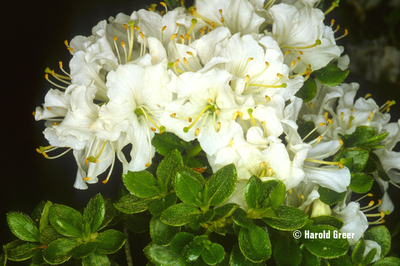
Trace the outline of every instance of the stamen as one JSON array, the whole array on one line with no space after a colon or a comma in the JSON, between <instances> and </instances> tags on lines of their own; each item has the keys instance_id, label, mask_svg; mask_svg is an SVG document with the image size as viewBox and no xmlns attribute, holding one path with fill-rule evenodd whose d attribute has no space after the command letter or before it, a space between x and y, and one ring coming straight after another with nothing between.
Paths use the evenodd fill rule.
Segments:
<instances>
[{"instance_id":1,"label":"stamen","mask_svg":"<svg viewBox=\"0 0 400 266\"><path fill-rule=\"evenodd\" d=\"M103 141L103 143L99 152L96 156L96 157L91 156L86 158L85 160L85 164L87 165L89 161L90 162L96 163L99 161L97 161L103 152L106 145L107 141Z\"/></svg>"},{"instance_id":2,"label":"stamen","mask_svg":"<svg viewBox=\"0 0 400 266\"><path fill-rule=\"evenodd\" d=\"M113 40L114 40L114 47L115 47L118 58L120 64L122 64L122 61L120 55L119 50L116 43L117 39L117 36L115 36Z\"/></svg>"},{"instance_id":3,"label":"stamen","mask_svg":"<svg viewBox=\"0 0 400 266\"><path fill-rule=\"evenodd\" d=\"M63 86L62 86L55 83L49 79L48 74L45 74L45 79L51 84L61 89L65 90L68 88Z\"/></svg>"},{"instance_id":4,"label":"stamen","mask_svg":"<svg viewBox=\"0 0 400 266\"><path fill-rule=\"evenodd\" d=\"M318 129L318 127L325 126L326 124L322 122L318 125L305 136L302 140L304 143L305 139L306 139Z\"/></svg>"},{"instance_id":5,"label":"stamen","mask_svg":"<svg viewBox=\"0 0 400 266\"><path fill-rule=\"evenodd\" d=\"M129 47L128 62L130 61L132 53L133 47L134 31L134 23L136 22L132 21L129 21L128 23L130 27L130 33L128 30Z\"/></svg>"},{"instance_id":6,"label":"stamen","mask_svg":"<svg viewBox=\"0 0 400 266\"><path fill-rule=\"evenodd\" d=\"M293 49L298 50L303 49L307 49L315 47L319 45L321 45L321 41L320 39L316 39L315 43L311 45L307 46L299 47L293 47L285 46L281 47L282 49L286 48L287 49Z\"/></svg>"},{"instance_id":7,"label":"stamen","mask_svg":"<svg viewBox=\"0 0 400 266\"><path fill-rule=\"evenodd\" d=\"M191 55L193 60L195 63L198 70L202 69L201 68L198 64L192 52L188 51L187 50L187 54Z\"/></svg>"},{"instance_id":8,"label":"stamen","mask_svg":"<svg viewBox=\"0 0 400 266\"><path fill-rule=\"evenodd\" d=\"M322 164L331 165L338 165L341 170L344 167L342 163L340 162L330 162L319 160L312 159L308 158L307 158L304 160L311 162Z\"/></svg>"},{"instance_id":9,"label":"stamen","mask_svg":"<svg viewBox=\"0 0 400 266\"><path fill-rule=\"evenodd\" d=\"M167 6L165 2L160 2L160 6L161 4L165 9L166 14L168 11Z\"/></svg>"},{"instance_id":10,"label":"stamen","mask_svg":"<svg viewBox=\"0 0 400 266\"><path fill-rule=\"evenodd\" d=\"M184 127L183 130L186 134L189 130L189 129L193 127L204 113L209 109L211 109L212 112L215 111L215 107L212 105L207 105L198 115L194 121L187 127Z\"/></svg>"},{"instance_id":11,"label":"stamen","mask_svg":"<svg viewBox=\"0 0 400 266\"><path fill-rule=\"evenodd\" d=\"M154 12L157 5L158 4L151 4L151 6L147 9L150 11Z\"/></svg>"},{"instance_id":12,"label":"stamen","mask_svg":"<svg viewBox=\"0 0 400 266\"><path fill-rule=\"evenodd\" d=\"M358 199L354 201L357 202L367 197L373 197L373 194L371 193L367 193L369 194L366 194Z\"/></svg>"},{"instance_id":13,"label":"stamen","mask_svg":"<svg viewBox=\"0 0 400 266\"><path fill-rule=\"evenodd\" d=\"M276 0L270 0L264 5L263 9L267 9L268 7L268 9L272 6L275 1Z\"/></svg>"},{"instance_id":14,"label":"stamen","mask_svg":"<svg viewBox=\"0 0 400 266\"><path fill-rule=\"evenodd\" d=\"M343 35L337 38L335 38L335 41L339 40L343 38L348 35L348 31L346 28L345 31Z\"/></svg>"},{"instance_id":15,"label":"stamen","mask_svg":"<svg viewBox=\"0 0 400 266\"><path fill-rule=\"evenodd\" d=\"M127 53L125 46L125 45L124 41L122 41L120 42L122 47L123 47L125 58L125 63L127 63L128 62Z\"/></svg>"},{"instance_id":16,"label":"stamen","mask_svg":"<svg viewBox=\"0 0 400 266\"><path fill-rule=\"evenodd\" d=\"M332 18L330 27L332 27L334 25L335 21L335 19L333 19Z\"/></svg>"},{"instance_id":17,"label":"stamen","mask_svg":"<svg viewBox=\"0 0 400 266\"><path fill-rule=\"evenodd\" d=\"M70 47L68 41L66 40L65 39L64 43L69 51L73 52L74 51L73 48Z\"/></svg>"},{"instance_id":18,"label":"stamen","mask_svg":"<svg viewBox=\"0 0 400 266\"><path fill-rule=\"evenodd\" d=\"M67 76L61 75L55 73L54 70L49 70L51 69L47 68L45 69L45 73L50 74L56 79L61 82L68 85L71 85L71 82L67 81L63 80L65 79L68 80L71 80L71 78Z\"/></svg>"},{"instance_id":19,"label":"stamen","mask_svg":"<svg viewBox=\"0 0 400 266\"><path fill-rule=\"evenodd\" d=\"M70 74L63 69L63 66L62 61L59 61L59 67L62 71L62 72L68 76L69 78L70 76Z\"/></svg>"},{"instance_id":20,"label":"stamen","mask_svg":"<svg viewBox=\"0 0 400 266\"><path fill-rule=\"evenodd\" d=\"M188 31L187 34L190 35L193 30L195 25L196 25L197 21L197 20L193 18L191 21L192 22L191 26Z\"/></svg>"},{"instance_id":21,"label":"stamen","mask_svg":"<svg viewBox=\"0 0 400 266\"><path fill-rule=\"evenodd\" d=\"M332 4L330 8L324 12L325 17L328 13L330 13L334 8L338 7L338 3L335 1L333 2L332 3Z\"/></svg>"},{"instance_id":22,"label":"stamen","mask_svg":"<svg viewBox=\"0 0 400 266\"><path fill-rule=\"evenodd\" d=\"M202 19L203 21L211 23L211 25L212 25L214 29L216 25L217 26L219 27L223 25L218 23L217 23L210 20L200 15L196 12L198 10L194 7L189 7L189 9L188 10L191 15L198 18Z\"/></svg>"},{"instance_id":23,"label":"stamen","mask_svg":"<svg viewBox=\"0 0 400 266\"><path fill-rule=\"evenodd\" d=\"M391 180L388 182L390 183L396 187L400 189L400 186Z\"/></svg>"},{"instance_id":24,"label":"stamen","mask_svg":"<svg viewBox=\"0 0 400 266\"><path fill-rule=\"evenodd\" d=\"M253 113L253 109L249 108L247 111L253 124L253 126L257 126L257 124L252 114Z\"/></svg>"},{"instance_id":25,"label":"stamen","mask_svg":"<svg viewBox=\"0 0 400 266\"><path fill-rule=\"evenodd\" d=\"M368 92L365 96L365 99L367 99L373 96L369 93Z\"/></svg>"}]
</instances>

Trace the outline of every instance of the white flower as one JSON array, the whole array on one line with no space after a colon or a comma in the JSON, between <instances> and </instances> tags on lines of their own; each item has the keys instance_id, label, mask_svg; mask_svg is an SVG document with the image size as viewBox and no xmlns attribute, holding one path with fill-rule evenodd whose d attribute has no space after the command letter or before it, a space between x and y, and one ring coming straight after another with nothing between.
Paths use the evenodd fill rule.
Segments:
<instances>
[{"instance_id":1,"label":"white flower","mask_svg":"<svg viewBox=\"0 0 400 266\"><path fill-rule=\"evenodd\" d=\"M299 56L301 60L292 69L297 73L302 73L311 65L312 70L317 70L325 66L333 59L339 58L341 52L333 37L333 30L329 27L325 27L323 23L324 15L321 10L312 8L307 5L299 10L294 6L282 3L277 5L272 6L269 11L274 20L272 32L284 54L288 52L285 61L287 65L291 65L292 61L296 62Z\"/></svg>"},{"instance_id":2,"label":"white flower","mask_svg":"<svg viewBox=\"0 0 400 266\"><path fill-rule=\"evenodd\" d=\"M381 247L377 242L370 240L364 240L365 242L365 250L363 256L363 257L367 256L367 255L372 249L376 249L377 250L375 255L371 262L371 263L376 261L380 259L381 257Z\"/></svg>"},{"instance_id":3,"label":"white flower","mask_svg":"<svg viewBox=\"0 0 400 266\"><path fill-rule=\"evenodd\" d=\"M194 9L190 10L192 15L210 23L212 28L223 26L228 27L232 34L239 33L244 34L259 33L259 26L265 20L256 14L253 6L246 0L196 0L195 7Z\"/></svg>"},{"instance_id":4,"label":"white flower","mask_svg":"<svg viewBox=\"0 0 400 266\"><path fill-rule=\"evenodd\" d=\"M133 64L120 65L115 71L111 71L108 75L107 83L109 102L101 107L99 114L99 118L94 123L90 125L90 130L94 132L100 138L112 141L116 141L126 133L126 139L125 144L133 144L130 153L131 159L129 163L121 151L117 156L124 162L124 170L137 171L142 170L149 166L155 151L151 144L151 140L154 135L154 131L163 132L158 120L164 108L172 99L172 93L167 90L166 86L170 80L169 74L166 69L166 60L156 65L144 68L140 66Z\"/></svg>"}]
</instances>

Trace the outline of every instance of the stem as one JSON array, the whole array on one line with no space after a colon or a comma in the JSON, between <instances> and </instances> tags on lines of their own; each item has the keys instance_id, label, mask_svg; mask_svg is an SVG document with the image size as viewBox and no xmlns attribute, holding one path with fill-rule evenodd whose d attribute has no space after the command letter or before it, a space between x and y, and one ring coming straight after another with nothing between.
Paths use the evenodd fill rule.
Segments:
<instances>
[{"instance_id":1,"label":"stem","mask_svg":"<svg viewBox=\"0 0 400 266\"><path fill-rule=\"evenodd\" d=\"M126 239L125 245L124 246L126 255L127 263L128 266L133 266L132 257L130 252L129 237L129 232L125 222L124 221L123 227L123 231L125 235Z\"/></svg>"}]
</instances>

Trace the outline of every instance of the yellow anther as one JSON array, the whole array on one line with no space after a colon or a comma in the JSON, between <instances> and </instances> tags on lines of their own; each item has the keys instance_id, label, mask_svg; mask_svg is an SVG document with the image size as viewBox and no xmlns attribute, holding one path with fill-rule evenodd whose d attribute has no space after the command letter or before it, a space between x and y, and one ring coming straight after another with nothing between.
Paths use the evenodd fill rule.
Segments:
<instances>
[{"instance_id":1,"label":"yellow anther","mask_svg":"<svg viewBox=\"0 0 400 266\"><path fill-rule=\"evenodd\" d=\"M150 163L148 163L144 166L147 167L151 166L150 165Z\"/></svg>"},{"instance_id":2,"label":"yellow anther","mask_svg":"<svg viewBox=\"0 0 400 266\"><path fill-rule=\"evenodd\" d=\"M50 107L46 107L47 110L51 110L51 108Z\"/></svg>"},{"instance_id":3,"label":"yellow anther","mask_svg":"<svg viewBox=\"0 0 400 266\"><path fill-rule=\"evenodd\" d=\"M62 68L63 68L63 66L62 61L59 61L59 67Z\"/></svg>"},{"instance_id":4,"label":"yellow anther","mask_svg":"<svg viewBox=\"0 0 400 266\"><path fill-rule=\"evenodd\" d=\"M373 197L373 194L372 193L368 193L367 196L372 197Z\"/></svg>"},{"instance_id":5,"label":"yellow anther","mask_svg":"<svg viewBox=\"0 0 400 266\"><path fill-rule=\"evenodd\" d=\"M164 26L162 29L162 31L165 31L167 27L168 26Z\"/></svg>"},{"instance_id":6,"label":"yellow anther","mask_svg":"<svg viewBox=\"0 0 400 266\"><path fill-rule=\"evenodd\" d=\"M184 0L181 0L180 2L182 7L184 4Z\"/></svg>"},{"instance_id":7,"label":"yellow anther","mask_svg":"<svg viewBox=\"0 0 400 266\"><path fill-rule=\"evenodd\" d=\"M173 113L169 116L173 118L176 117L176 113Z\"/></svg>"},{"instance_id":8,"label":"yellow anther","mask_svg":"<svg viewBox=\"0 0 400 266\"><path fill-rule=\"evenodd\" d=\"M190 117L188 119L189 124L190 123L191 123L193 119Z\"/></svg>"},{"instance_id":9,"label":"yellow anther","mask_svg":"<svg viewBox=\"0 0 400 266\"><path fill-rule=\"evenodd\" d=\"M283 77L283 75L279 73L277 73L277 77L280 79L284 78Z\"/></svg>"},{"instance_id":10,"label":"yellow anther","mask_svg":"<svg viewBox=\"0 0 400 266\"><path fill-rule=\"evenodd\" d=\"M291 50L288 50L285 54L285 56L289 54L290 52L291 54Z\"/></svg>"},{"instance_id":11,"label":"yellow anther","mask_svg":"<svg viewBox=\"0 0 400 266\"><path fill-rule=\"evenodd\" d=\"M190 36L187 34L185 34L185 37L189 40L190 40Z\"/></svg>"},{"instance_id":12,"label":"yellow anther","mask_svg":"<svg viewBox=\"0 0 400 266\"><path fill-rule=\"evenodd\" d=\"M382 200L380 199L378 199L378 205L381 205L382 204Z\"/></svg>"},{"instance_id":13,"label":"yellow anther","mask_svg":"<svg viewBox=\"0 0 400 266\"><path fill-rule=\"evenodd\" d=\"M296 63L296 61L294 59L291 63L290 67L293 67Z\"/></svg>"},{"instance_id":14,"label":"yellow anther","mask_svg":"<svg viewBox=\"0 0 400 266\"><path fill-rule=\"evenodd\" d=\"M32 114L34 117L36 114L36 112L33 111Z\"/></svg>"},{"instance_id":15,"label":"yellow anther","mask_svg":"<svg viewBox=\"0 0 400 266\"><path fill-rule=\"evenodd\" d=\"M124 27L127 31L129 28L127 24L123 24Z\"/></svg>"},{"instance_id":16,"label":"yellow anther","mask_svg":"<svg viewBox=\"0 0 400 266\"><path fill-rule=\"evenodd\" d=\"M90 180L90 177L85 177L82 179L86 181Z\"/></svg>"},{"instance_id":17,"label":"yellow anther","mask_svg":"<svg viewBox=\"0 0 400 266\"><path fill-rule=\"evenodd\" d=\"M52 124L55 126L59 125L59 123L55 122Z\"/></svg>"},{"instance_id":18,"label":"yellow anther","mask_svg":"<svg viewBox=\"0 0 400 266\"><path fill-rule=\"evenodd\" d=\"M200 132L200 129L198 127L195 132L195 136L198 136Z\"/></svg>"},{"instance_id":19,"label":"yellow anther","mask_svg":"<svg viewBox=\"0 0 400 266\"><path fill-rule=\"evenodd\" d=\"M264 96L267 102L268 102L272 99L267 95Z\"/></svg>"},{"instance_id":20,"label":"yellow anther","mask_svg":"<svg viewBox=\"0 0 400 266\"><path fill-rule=\"evenodd\" d=\"M233 147L234 143L234 139L232 138L229 145L231 146L229 147Z\"/></svg>"},{"instance_id":21,"label":"yellow anther","mask_svg":"<svg viewBox=\"0 0 400 266\"><path fill-rule=\"evenodd\" d=\"M372 200L371 200L368 205L368 207L369 207L373 206L375 202Z\"/></svg>"},{"instance_id":22,"label":"yellow anther","mask_svg":"<svg viewBox=\"0 0 400 266\"><path fill-rule=\"evenodd\" d=\"M217 126L215 130L217 132L219 132L221 127L221 122L219 122L218 121Z\"/></svg>"},{"instance_id":23,"label":"yellow anther","mask_svg":"<svg viewBox=\"0 0 400 266\"><path fill-rule=\"evenodd\" d=\"M341 147L344 143L340 138L339 138L338 140L340 144Z\"/></svg>"},{"instance_id":24,"label":"yellow anther","mask_svg":"<svg viewBox=\"0 0 400 266\"><path fill-rule=\"evenodd\" d=\"M187 54L191 55L192 57L193 55L193 53L189 51L187 51Z\"/></svg>"},{"instance_id":25,"label":"yellow anther","mask_svg":"<svg viewBox=\"0 0 400 266\"><path fill-rule=\"evenodd\" d=\"M137 26L135 26L134 29L137 29L135 30L140 31L140 28Z\"/></svg>"},{"instance_id":26,"label":"yellow anther","mask_svg":"<svg viewBox=\"0 0 400 266\"><path fill-rule=\"evenodd\" d=\"M151 131L155 132L156 130L156 128L152 127L150 127Z\"/></svg>"},{"instance_id":27,"label":"yellow anther","mask_svg":"<svg viewBox=\"0 0 400 266\"><path fill-rule=\"evenodd\" d=\"M365 96L365 99L367 99L373 96L369 93L368 92Z\"/></svg>"},{"instance_id":28,"label":"yellow anther","mask_svg":"<svg viewBox=\"0 0 400 266\"><path fill-rule=\"evenodd\" d=\"M299 51L297 52L301 55L305 54L301 51Z\"/></svg>"},{"instance_id":29,"label":"yellow anther","mask_svg":"<svg viewBox=\"0 0 400 266\"><path fill-rule=\"evenodd\" d=\"M178 58L174 63L175 68L176 67L180 61L179 60Z\"/></svg>"},{"instance_id":30,"label":"yellow anther","mask_svg":"<svg viewBox=\"0 0 400 266\"><path fill-rule=\"evenodd\" d=\"M45 79L48 80L49 79L48 74L45 74Z\"/></svg>"},{"instance_id":31,"label":"yellow anther","mask_svg":"<svg viewBox=\"0 0 400 266\"><path fill-rule=\"evenodd\" d=\"M108 179L106 179L101 182L104 184L106 184L108 181Z\"/></svg>"},{"instance_id":32,"label":"yellow anther","mask_svg":"<svg viewBox=\"0 0 400 266\"><path fill-rule=\"evenodd\" d=\"M340 29L340 25L338 24L335 31L338 31Z\"/></svg>"},{"instance_id":33,"label":"yellow anther","mask_svg":"<svg viewBox=\"0 0 400 266\"><path fill-rule=\"evenodd\" d=\"M331 27L334 25L335 21L335 19L332 19L331 22Z\"/></svg>"},{"instance_id":34,"label":"yellow anther","mask_svg":"<svg viewBox=\"0 0 400 266\"><path fill-rule=\"evenodd\" d=\"M311 102L308 103L308 104L311 109L313 107L313 103Z\"/></svg>"},{"instance_id":35,"label":"yellow anther","mask_svg":"<svg viewBox=\"0 0 400 266\"><path fill-rule=\"evenodd\" d=\"M213 22L211 22L211 25L212 29L215 29L215 23Z\"/></svg>"},{"instance_id":36,"label":"yellow anther","mask_svg":"<svg viewBox=\"0 0 400 266\"><path fill-rule=\"evenodd\" d=\"M344 117L344 112L341 112L340 117L342 121Z\"/></svg>"},{"instance_id":37,"label":"yellow anther","mask_svg":"<svg viewBox=\"0 0 400 266\"><path fill-rule=\"evenodd\" d=\"M210 104L214 101L212 99L208 98L207 100Z\"/></svg>"},{"instance_id":38,"label":"yellow anther","mask_svg":"<svg viewBox=\"0 0 400 266\"><path fill-rule=\"evenodd\" d=\"M181 25L178 23L176 23L177 27L179 27Z\"/></svg>"},{"instance_id":39,"label":"yellow anther","mask_svg":"<svg viewBox=\"0 0 400 266\"><path fill-rule=\"evenodd\" d=\"M114 36L114 42L118 41L117 40L117 36Z\"/></svg>"},{"instance_id":40,"label":"yellow anther","mask_svg":"<svg viewBox=\"0 0 400 266\"><path fill-rule=\"evenodd\" d=\"M268 176L272 176L273 175L273 171L271 167L269 167L268 170Z\"/></svg>"},{"instance_id":41,"label":"yellow anther","mask_svg":"<svg viewBox=\"0 0 400 266\"><path fill-rule=\"evenodd\" d=\"M317 126L324 126L326 124L322 122Z\"/></svg>"},{"instance_id":42,"label":"yellow anther","mask_svg":"<svg viewBox=\"0 0 400 266\"><path fill-rule=\"evenodd\" d=\"M64 43L68 48L69 46L68 40L65 40Z\"/></svg>"},{"instance_id":43,"label":"yellow anther","mask_svg":"<svg viewBox=\"0 0 400 266\"><path fill-rule=\"evenodd\" d=\"M161 4L165 9L167 7L165 2L160 2L160 6Z\"/></svg>"},{"instance_id":44,"label":"yellow anther","mask_svg":"<svg viewBox=\"0 0 400 266\"><path fill-rule=\"evenodd\" d=\"M171 41L175 39L178 35L179 34L174 34L170 37Z\"/></svg>"},{"instance_id":45,"label":"yellow anther","mask_svg":"<svg viewBox=\"0 0 400 266\"><path fill-rule=\"evenodd\" d=\"M121 41L121 46L124 47L125 47L125 45L124 41Z\"/></svg>"},{"instance_id":46,"label":"yellow anther","mask_svg":"<svg viewBox=\"0 0 400 266\"><path fill-rule=\"evenodd\" d=\"M142 32L139 32L139 36L140 35L143 40L145 36L144 35Z\"/></svg>"},{"instance_id":47,"label":"yellow anther","mask_svg":"<svg viewBox=\"0 0 400 266\"><path fill-rule=\"evenodd\" d=\"M330 125L331 124L333 123L332 119L329 119L328 117L327 121Z\"/></svg>"},{"instance_id":48,"label":"yellow anther","mask_svg":"<svg viewBox=\"0 0 400 266\"><path fill-rule=\"evenodd\" d=\"M215 114L218 115L219 115L220 111L217 107L215 110Z\"/></svg>"}]
</instances>

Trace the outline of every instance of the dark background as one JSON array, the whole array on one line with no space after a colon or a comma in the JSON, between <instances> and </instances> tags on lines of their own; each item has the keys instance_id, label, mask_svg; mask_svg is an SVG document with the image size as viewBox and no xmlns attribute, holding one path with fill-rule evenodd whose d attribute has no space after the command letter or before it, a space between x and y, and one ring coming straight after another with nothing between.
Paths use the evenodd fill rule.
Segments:
<instances>
[{"instance_id":1,"label":"dark background","mask_svg":"<svg viewBox=\"0 0 400 266\"><path fill-rule=\"evenodd\" d=\"M0 246L15 239L6 225L6 212L17 211L30 214L34 207L43 199L77 208L83 208L91 197L101 191L105 197L115 195L120 183L120 169L116 169L109 183L92 186L87 191L80 191L73 188L77 168L71 152L61 158L54 160L47 160L34 150L39 146L46 146L47 142L43 137L44 122L35 122L31 112L44 101L44 96L51 87L44 78L44 68L58 69L58 61L62 60L66 69L70 56L64 44L64 40L70 40L77 35L89 36L92 28L100 21L123 12L129 15L135 10L153 3L149 1L103 0L71 0L67 1L7 1L0 10L1 58L0 64L1 120L1 133L0 212ZM341 3L342 12L334 11L332 15L342 26L350 29L350 36L341 40L339 44L344 45L349 41L357 42L362 38L370 38L384 33L384 24L379 28L379 18L383 18L388 10L384 9L369 15L363 25L350 6ZM395 99L399 103L391 109L392 121L398 120L400 112L400 84L373 84L351 74L346 82L355 81L361 84L360 97L370 92L380 106L387 100ZM397 210L387 218L387 225L391 231L396 230L399 210L399 190L391 186L390 191L394 195L394 200ZM351 35L358 29L368 30L368 36ZM370 24L371 17L374 16L374 27L366 29L366 23ZM330 16L324 23L330 24ZM399 42L392 44L398 46Z\"/></svg>"}]
</instances>

